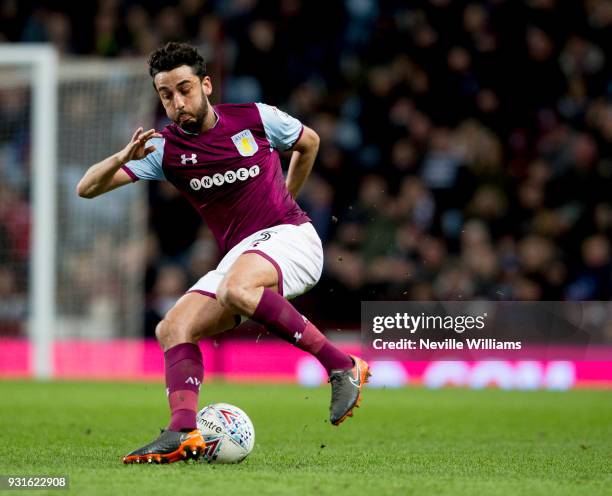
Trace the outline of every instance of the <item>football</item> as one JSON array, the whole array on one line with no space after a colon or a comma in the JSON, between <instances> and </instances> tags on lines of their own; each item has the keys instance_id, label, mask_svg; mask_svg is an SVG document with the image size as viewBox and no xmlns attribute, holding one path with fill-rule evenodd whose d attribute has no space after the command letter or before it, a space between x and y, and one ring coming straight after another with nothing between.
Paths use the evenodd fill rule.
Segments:
<instances>
[{"instance_id":1,"label":"football","mask_svg":"<svg viewBox=\"0 0 612 496\"><path fill-rule=\"evenodd\" d=\"M206 446L202 461L209 463L238 463L245 459L253 449L255 437L254 427L248 415L238 407L225 403L217 403L205 407L197 413L197 426L204 438Z\"/></svg>"}]
</instances>

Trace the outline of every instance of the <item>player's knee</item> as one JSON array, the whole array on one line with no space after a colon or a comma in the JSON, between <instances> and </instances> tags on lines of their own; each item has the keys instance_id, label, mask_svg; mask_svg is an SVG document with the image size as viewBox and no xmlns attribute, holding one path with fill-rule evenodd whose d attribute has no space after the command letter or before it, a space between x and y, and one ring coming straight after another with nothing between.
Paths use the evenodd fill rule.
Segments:
<instances>
[{"instance_id":1,"label":"player's knee","mask_svg":"<svg viewBox=\"0 0 612 496\"><path fill-rule=\"evenodd\" d=\"M155 330L156 337L161 346L164 351L171 347L184 342L192 342L192 336L188 329L186 329L172 321L166 318L159 322Z\"/></svg>"},{"instance_id":2,"label":"player's knee","mask_svg":"<svg viewBox=\"0 0 612 496\"><path fill-rule=\"evenodd\" d=\"M155 329L155 335L159 343L163 346L167 341L170 334L170 327L169 323L165 320L161 320L157 325Z\"/></svg>"}]
</instances>

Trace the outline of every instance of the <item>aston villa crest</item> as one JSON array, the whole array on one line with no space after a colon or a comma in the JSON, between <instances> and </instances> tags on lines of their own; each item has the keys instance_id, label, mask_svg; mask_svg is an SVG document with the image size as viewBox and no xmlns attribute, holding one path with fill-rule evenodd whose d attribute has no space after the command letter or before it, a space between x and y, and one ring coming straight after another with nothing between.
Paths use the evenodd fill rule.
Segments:
<instances>
[{"instance_id":1,"label":"aston villa crest","mask_svg":"<svg viewBox=\"0 0 612 496\"><path fill-rule=\"evenodd\" d=\"M237 134L233 135L231 138L233 142L241 156L248 157L253 156L258 150L258 146L250 130L247 129L242 131Z\"/></svg>"}]
</instances>

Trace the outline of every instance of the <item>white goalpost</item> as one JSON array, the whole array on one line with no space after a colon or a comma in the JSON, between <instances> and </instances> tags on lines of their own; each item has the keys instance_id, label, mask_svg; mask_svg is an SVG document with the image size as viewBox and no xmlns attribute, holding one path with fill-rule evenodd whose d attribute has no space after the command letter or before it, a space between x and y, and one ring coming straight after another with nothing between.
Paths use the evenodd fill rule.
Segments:
<instances>
[{"instance_id":1,"label":"white goalpost","mask_svg":"<svg viewBox=\"0 0 612 496\"><path fill-rule=\"evenodd\" d=\"M77 198L74 187L87 167L124 146L136 127L152 124L155 100L143 60L64 59L48 44L0 44L0 337L29 337L31 371L36 378L45 379L54 376L54 348L58 340L107 339L139 336L142 330L143 280L146 245L146 189L139 184L110 193L103 201Z\"/></svg>"},{"instance_id":2,"label":"white goalpost","mask_svg":"<svg viewBox=\"0 0 612 496\"><path fill-rule=\"evenodd\" d=\"M57 99L57 52L49 45L0 45L0 65L6 66L31 68L32 103L31 107L32 161L33 180L31 195L32 210L31 249L31 267L29 271L29 286L30 324L28 332L31 338L33 349L32 358L33 372L37 378L49 378L52 374L51 331L55 326L55 297L56 197L57 189L56 185Z\"/></svg>"}]
</instances>

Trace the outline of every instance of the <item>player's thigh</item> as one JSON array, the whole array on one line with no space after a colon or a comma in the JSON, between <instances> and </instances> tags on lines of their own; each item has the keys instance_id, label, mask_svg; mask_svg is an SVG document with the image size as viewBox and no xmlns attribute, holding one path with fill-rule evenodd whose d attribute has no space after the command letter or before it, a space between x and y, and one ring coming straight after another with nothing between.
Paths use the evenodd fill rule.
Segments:
<instances>
[{"instance_id":1,"label":"player's thigh","mask_svg":"<svg viewBox=\"0 0 612 496\"><path fill-rule=\"evenodd\" d=\"M236 324L236 317L214 298L193 292L183 295L166 315L158 327L157 332L158 338L163 345L168 343L168 347L183 342L191 342L196 343L204 337L217 334L233 328Z\"/></svg>"},{"instance_id":2,"label":"player's thigh","mask_svg":"<svg viewBox=\"0 0 612 496\"><path fill-rule=\"evenodd\" d=\"M249 288L264 287L274 289L278 289L279 279L279 275L276 267L269 261L257 253L244 253L236 259L227 272L220 284L219 290L223 292L227 290L228 286L237 286L249 289Z\"/></svg>"}]
</instances>

